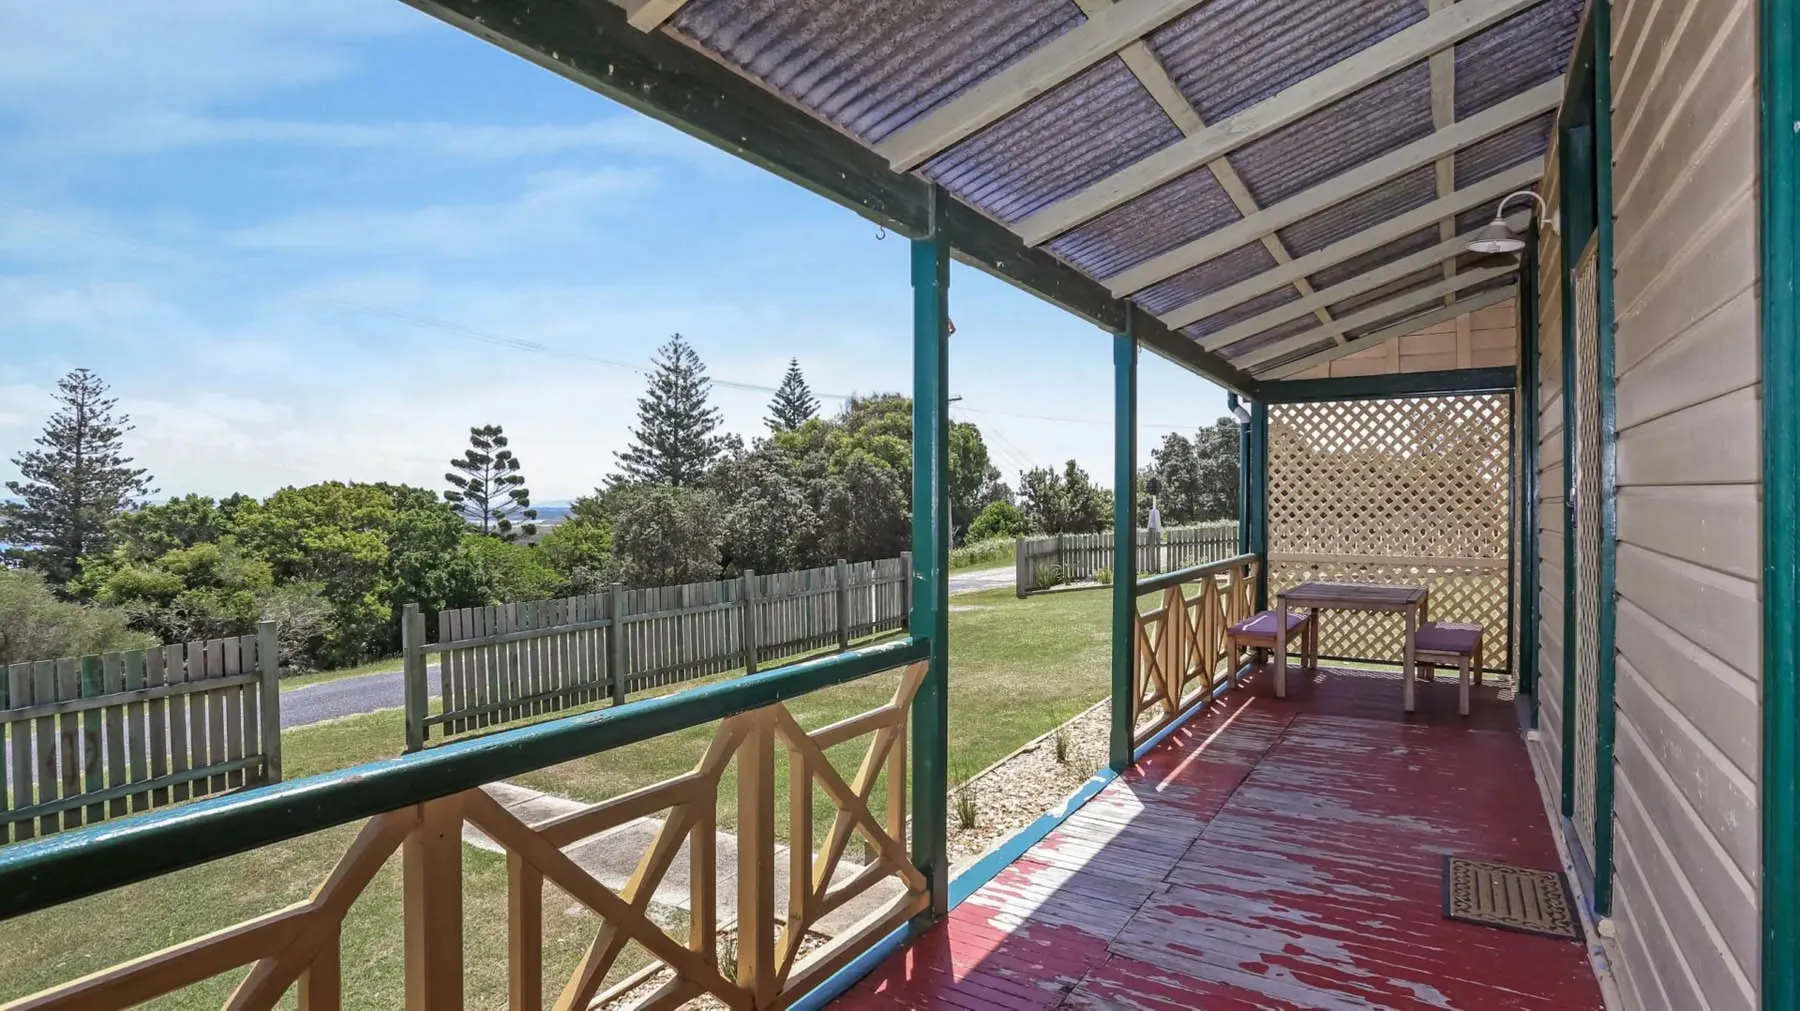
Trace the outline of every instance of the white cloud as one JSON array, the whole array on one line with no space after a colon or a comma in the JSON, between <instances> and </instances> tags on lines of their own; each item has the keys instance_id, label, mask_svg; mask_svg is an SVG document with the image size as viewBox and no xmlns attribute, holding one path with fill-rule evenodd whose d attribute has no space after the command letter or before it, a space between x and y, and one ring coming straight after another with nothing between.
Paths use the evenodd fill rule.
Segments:
<instances>
[{"instance_id":1,"label":"white cloud","mask_svg":"<svg viewBox=\"0 0 1800 1011\"><path fill-rule=\"evenodd\" d=\"M625 169L604 169L595 171L542 173L532 177L518 196L509 202L481 204L442 204L404 209L331 210L305 213L239 231L229 238L235 246L264 250L352 250L364 253L418 253L448 257L493 256L552 243L592 239L587 222L628 196L655 188L659 177L652 171Z\"/></svg>"}]
</instances>

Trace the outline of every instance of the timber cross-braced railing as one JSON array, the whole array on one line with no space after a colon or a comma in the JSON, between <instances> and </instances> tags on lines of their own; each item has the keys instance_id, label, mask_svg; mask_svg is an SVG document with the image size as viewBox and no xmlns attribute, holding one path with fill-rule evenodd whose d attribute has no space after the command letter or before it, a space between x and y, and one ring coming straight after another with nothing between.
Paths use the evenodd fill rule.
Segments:
<instances>
[{"instance_id":1,"label":"timber cross-braced railing","mask_svg":"<svg viewBox=\"0 0 1800 1011\"><path fill-rule=\"evenodd\" d=\"M1154 608L1136 611L1136 659L1132 719L1134 744L1142 744L1182 718L1195 705L1214 698L1233 683L1242 661L1231 649L1226 630L1252 613L1261 559L1252 553L1181 570L1142 580L1136 587L1140 597L1161 593L1161 602Z\"/></svg>"},{"instance_id":2,"label":"timber cross-braced railing","mask_svg":"<svg viewBox=\"0 0 1800 1011\"><path fill-rule=\"evenodd\" d=\"M334 1009L341 1005L340 947L346 915L386 862L401 853L406 1007L450 1010L463 1006L464 828L476 829L507 854L508 1005L515 1009L544 1007L543 915L546 885L554 885L603 922L553 1006L672 1007L706 994L733 1008L780 1008L795 1001L929 906L929 889L905 847L908 713L926 672L927 640L909 638L759 675L503 733L18 846L0 853L0 918L11 917L366 817L359 833L310 899L9 1003L6 1009L127 1007L248 965L228 1008L272 1008L293 988L302 1011ZM486 782L716 721L719 726L691 773L530 826L479 787ZM819 729L803 729L782 700L894 669L902 672L887 704ZM628 882L615 891L580 866L566 849L631 821L664 816ZM722 778L734 766L737 844L735 909L719 909L715 842ZM650 900L684 846L688 852L690 913L683 940L652 920ZM824 942L809 936L821 919L891 878L896 883L871 911ZM787 895L776 892L778 744L787 755ZM854 774L845 778L825 751L867 737L870 741ZM627 943L647 951L651 964L603 989ZM837 809L817 846L812 832L816 789ZM735 929L735 955L718 956L722 918ZM846 849L857 834L864 839L862 870L845 864ZM885 778L886 802L879 814L870 806Z\"/></svg>"}]
</instances>

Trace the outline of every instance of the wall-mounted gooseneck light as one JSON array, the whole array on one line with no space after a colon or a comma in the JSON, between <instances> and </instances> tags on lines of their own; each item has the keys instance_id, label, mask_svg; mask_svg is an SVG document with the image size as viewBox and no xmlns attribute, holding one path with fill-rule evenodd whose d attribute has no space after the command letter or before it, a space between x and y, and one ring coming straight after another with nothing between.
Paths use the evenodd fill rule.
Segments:
<instances>
[{"instance_id":1,"label":"wall-mounted gooseneck light","mask_svg":"<svg viewBox=\"0 0 1800 1011\"><path fill-rule=\"evenodd\" d=\"M1525 244L1513 227L1505 219L1505 209L1512 202L1520 198L1527 198L1536 201L1550 230L1554 233L1558 223L1555 215L1551 214L1546 203L1535 191L1523 190L1506 196L1497 207L1493 220L1476 232L1466 246L1470 251L1485 254L1507 254L1521 251Z\"/></svg>"}]
</instances>

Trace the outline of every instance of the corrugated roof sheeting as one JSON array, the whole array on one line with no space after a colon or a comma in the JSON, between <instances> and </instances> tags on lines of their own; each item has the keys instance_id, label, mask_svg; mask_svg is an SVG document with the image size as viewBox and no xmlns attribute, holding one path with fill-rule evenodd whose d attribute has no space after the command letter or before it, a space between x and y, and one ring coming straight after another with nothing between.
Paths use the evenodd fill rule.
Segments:
<instances>
[{"instance_id":1,"label":"corrugated roof sheeting","mask_svg":"<svg viewBox=\"0 0 1800 1011\"><path fill-rule=\"evenodd\" d=\"M1133 295L1132 299L1147 311L1159 315L1277 266L1274 259L1262 243L1252 243L1183 272Z\"/></svg>"},{"instance_id":2,"label":"corrugated roof sheeting","mask_svg":"<svg viewBox=\"0 0 1800 1011\"><path fill-rule=\"evenodd\" d=\"M1229 309L1199 321L1184 329L1185 333L1198 338L1206 336L1299 299L1300 295L1293 286L1287 284L1241 303Z\"/></svg>"},{"instance_id":3,"label":"corrugated roof sheeting","mask_svg":"<svg viewBox=\"0 0 1800 1011\"><path fill-rule=\"evenodd\" d=\"M692 0L675 16L674 27L709 50L868 143L877 143L906 123L1011 64L1026 53L1086 20L1068 0L884 0L875 3L838 0Z\"/></svg>"},{"instance_id":4,"label":"corrugated roof sheeting","mask_svg":"<svg viewBox=\"0 0 1800 1011\"><path fill-rule=\"evenodd\" d=\"M1546 0L1457 45L1455 52L1456 114L1460 120L1565 72L1583 8L1583 0Z\"/></svg>"},{"instance_id":5,"label":"corrugated roof sheeting","mask_svg":"<svg viewBox=\"0 0 1800 1011\"><path fill-rule=\"evenodd\" d=\"M1414 316L1436 309L1442 305L1441 299L1421 303L1417 308L1396 313L1386 318L1350 331L1348 336L1353 340L1392 326ZM1517 274L1508 274L1461 289L1455 295L1459 301L1466 301L1480 294L1497 289L1511 287L1516 284Z\"/></svg>"},{"instance_id":6,"label":"corrugated roof sheeting","mask_svg":"<svg viewBox=\"0 0 1800 1011\"><path fill-rule=\"evenodd\" d=\"M1432 133L1429 70L1423 62L1349 96L1255 142L1228 156L1259 204L1266 207L1325 182L1356 166Z\"/></svg>"},{"instance_id":7,"label":"corrugated roof sheeting","mask_svg":"<svg viewBox=\"0 0 1800 1011\"><path fill-rule=\"evenodd\" d=\"M1050 243L1048 249L1094 277L1108 277L1176 246L1194 236L1215 230L1242 217L1209 168L1199 168L1098 218Z\"/></svg>"},{"instance_id":8,"label":"corrugated roof sheeting","mask_svg":"<svg viewBox=\"0 0 1800 1011\"><path fill-rule=\"evenodd\" d=\"M1329 311L1335 316L1346 316L1389 299L1401 296L1408 292L1431 285L1443 280L1443 270L1441 265L1433 265L1367 291L1342 300L1329 307Z\"/></svg>"},{"instance_id":9,"label":"corrugated roof sheeting","mask_svg":"<svg viewBox=\"0 0 1800 1011\"><path fill-rule=\"evenodd\" d=\"M1459 150L1455 156L1455 178L1457 186L1464 187L1496 174L1508 168L1542 155L1546 151L1554 114L1547 113L1494 134Z\"/></svg>"},{"instance_id":10,"label":"corrugated roof sheeting","mask_svg":"<svg viewBox=\"0 0 1800 1011\"><path fill-rule=\"evenodd\" d=\"M1005 223L1013 222L1176 141L1182 135L1122 61L1116 57L1104 61L927 162L921 170L963 200Z\"/></svg>"},{"instance_id":11,"label":"corrugated roof sheeting","mask_svg":"<svg viewBox=\"0 0 1800 1011\"><path fill-rule=\"evenodd\" d=\"M1276 342L1319 328L1321 324L1316 318L1309 314L1303 317L1284 322L1224 348L1221 352L1228 358L1238 358ZM1331 338L1323 338L1329 342Z\"/></svg>"},{"instance_id":12,"label":"corrugated roof sheeting","mask_svg":"<svg viewBox=\"0 0 1800 1011\"><path fill-rule=\"evenodd\" d=\"M1182 91L1204 119L1211 123L1247 108L1426 17L1424 0L1211 0L1150 36L1150 44Z\"/></svg>"},{"instance_id":13,"label":"corrugated roof sheeting","mask_svg":"<svg viewBox=\"0 0 1800 1011\"><path fill-rule=\"evenodd\" d=\"M1258 372L1262 373L1299 360L1328 349L1339 346L1334 339L1325 339L1266 362L1259 363L1256 367Z\"/></svg>"},{"instance_id":14,"label":"corrugated roof sheeting","mask_svg":"<svg viewBox=\"0 0 1800 1011\"><path fill-rule=\"evenodd\" d=\"M1430 165L1425 165L1340 202L1319 213L1281 230L1278 235L1296 257L1308 254L1349 236L1428 203L1436 198L1435 169Z\"/></svg>"},{"instance_id":15,"label":"corrugated roof sheeting","mask_svg":"<svg viewBox=\"0 0 1800 1011\"><path fill-rule=\"evenodd\" d=\"M1436 228L1426 228L1309 275L1309 281L1315 289L1323 290L1342 283L1369 271L1435 245L1440 240Z\"/></svg>"}]
</instances>

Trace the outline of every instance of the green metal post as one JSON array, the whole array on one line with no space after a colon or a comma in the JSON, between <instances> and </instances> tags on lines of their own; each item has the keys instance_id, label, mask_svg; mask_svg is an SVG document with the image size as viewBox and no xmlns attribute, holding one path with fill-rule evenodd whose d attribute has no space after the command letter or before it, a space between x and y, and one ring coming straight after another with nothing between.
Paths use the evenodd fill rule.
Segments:
<instances>
[{"instance_id":1,"label":"green metal post","mask_svg":"<svg viewBox=\"0 0 1800 1011\"><path fill-rule=\"evenodd\" d=\"M1763 517L1761 835L1761 1007L1767 1010L1800 1008L1800 884L1800 288L1800 85L1800 0L1763 0L1760 6L1761 175L1760 179L1761 249Z\"/></svg>"},{"instance_id":2,"label":"green metal post","mask_svg":"<svg viewBox=\"0 0 1800 1011\"><path fill-rule=\"evenodd\" d=\"M1268 493L1268 405L1261 399L1252 404L1250 430L1251 458L1250 474L1254 521L1252 527L1250 550L1261 558L1256 586L1256 610L1266 610L1269 604L1268 523L1269 512Z\"/></svg>"},{"instance_id":3,"label":"green metal post","mask_svg":"<svg viewBox=\"0 0 1800 1011\"><path fill-rule=\"evenodd\" d=\"M1529 230L1521 267L1520 318L1520 393L1516 409L1520 442L1519 471L1516 481L1520 496L1520 556L1518 560L1519 626L1519 689L1528 699L1528 729L1537 729L1539 716L1538 615L1540 572L1538 538L1540 449L1538 423L1539 350L1538 225L1534 218Z\"/></svg>"},{"instance_id":4,"label":"green metal post","mask_svg":"<svg viewBox=\"0 0 1800 1011\"><path fill-rule=\"evenodd\" d=\"M1249 498L1249 430L1247 422L1239 421L1239 433L1237 505L1238 541L1237 554L1249 553L1249 518L1247 509ZM1236 416L1240 402L1236 393L1227 393L1227 407Z\"/></svg>"},{"instance_id":5,"label":"green metal post","mask_svg":"<svg viewBox=\"0 0 1800 1011\"><path fill-rule=\"evenodd\" d=\"M1114 575L1112 593L1112 706L1109 761L1115 772L1130 767L1133 753L1137 578L1135 560L1135 497L1137 445L1137 375L1138 351L1135 329L1136 311L1128 303L1125 331L1114 335L1115 466L1114 471Z\"/></svg>"},{"instance_id":6,"label":"green metal post","mask_svg":"<svg viewBox=\"0 0 1800 1011\"><path fill-rule=\"evenodd\" d=\"M1614 232L1610 58L1610 3L1596 3L1590 7L1594 40L1592 101L1594 130L1593 183L1596 238L1596 389L1598 402L1600 502L1597 621L1597 671L1595 791L1595 908L1602 917L1611 914L1614 836L1614 758L1616 731L1615 589L1617 530L1617 435L1614 354Z\"/></svg>"},{"instance_id":7,"label":"green metal post","mask_svg":"<svg viewBox=\"0 0 1800 1011\"><path fill-rule=\"evenodd\" d=\"M947 801L948 666L947 613L950 518L948 491L948 322L949 246L940 228L944 194L934 186L931 230L911 243L911 278L913 290L913 500L912 527L913 589L908 623L911 634L930 640L929 670L916 695L912 709L912 747L913 861L931 885L931 904L926 919L942 918L948 906Z\"/></svg>"}]
</instances>

